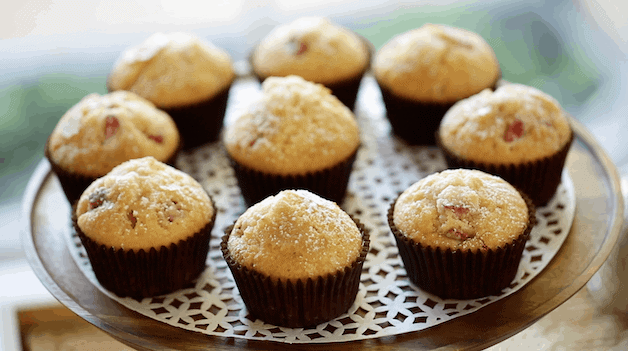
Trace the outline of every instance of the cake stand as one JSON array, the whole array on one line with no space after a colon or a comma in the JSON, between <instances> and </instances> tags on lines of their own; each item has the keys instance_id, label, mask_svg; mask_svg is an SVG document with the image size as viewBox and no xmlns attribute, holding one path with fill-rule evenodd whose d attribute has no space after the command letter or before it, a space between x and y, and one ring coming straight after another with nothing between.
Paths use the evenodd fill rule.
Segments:
<instances>
[{"instance_id":1,"label":"cake stand","mask_svg":"<svg viewBox=\"0 0 628 351\"><path fill-rule=\"evenodd\" d=\"M54 297L79 316L123 343L139 350L240 350L277 349L340 350L346 349L393 350L405 349L422 350L479 350L495 344L523 330L562 304L583 287L606 260L619 237L623 218L623 202L617 170L605 152L581 123L570 119L576 137L565 164L573 183L576 195L576 213L569 235L556 255L543 271L519 291L474 312L421 331L378 338L340 343L312 344L290 344L237 338L210 336L182 329L157 321L126 308L102 292L87 279L73 260L63 233L69 227L69 219L59 215L58 209L68 205L57 180L46 159L41 161L30 179L23 201L23 214L28 227L23 236L25 253L33 271Z\"/></svg>"}]
</instances>

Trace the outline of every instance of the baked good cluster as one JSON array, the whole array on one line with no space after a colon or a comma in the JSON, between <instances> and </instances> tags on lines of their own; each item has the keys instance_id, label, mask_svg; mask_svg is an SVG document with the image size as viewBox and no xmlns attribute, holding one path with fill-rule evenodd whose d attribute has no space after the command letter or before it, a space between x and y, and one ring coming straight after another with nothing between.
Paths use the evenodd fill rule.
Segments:
<instances>
[{"instance_id":1,"label":"baked good cluster","mask_svg":"<svg viewBox=\"0 0 628 351\"><path fill-rule=\"evenodd\" d=\"M189 286L204 270L216 216L221 215L201 183L175 167L178 154L212 143L223 145L247 208L222 237L221 250L249 312L267 323L292 327L311 326L338 317L349 309L357 296L363 263L367 260L370 240L368 229L342 209L353 167L361 147L361 132L356 113L356 96L364 74L373 74L380 91L392 137L403 143L436 146L443 153L449 169L426 176L402 192L389 204L388 223L411 283L443 298L466 299L498 294L514 279L525 244L534 226L536 207L545 205L555 194L574 135L565 112L554 98L533 87L503 81L499 61L489 44L476 33L447 25L427 24L396 36L377 51L364 37L325 18L305 17L276 27L250 51L249 63L253 74L262 88L227 126L224 122L231 86L238 80L231 57L226 51L190 33L157 33L121 53L108 75L106 95L90 94L66 112L48 139L45 154L73 209L71 218L99 282L113 293L138 299L167 293Z\"/></svg>"}]
</instances>

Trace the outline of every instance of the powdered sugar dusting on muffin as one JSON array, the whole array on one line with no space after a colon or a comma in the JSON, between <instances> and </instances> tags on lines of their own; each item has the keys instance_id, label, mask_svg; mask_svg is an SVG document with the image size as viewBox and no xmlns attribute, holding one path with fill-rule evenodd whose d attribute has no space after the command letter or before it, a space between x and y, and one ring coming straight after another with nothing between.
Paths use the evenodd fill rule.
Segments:
<instances>
[{"instance_id":1,"label":"powdered sugar dusting on muffin","mask_svg":"<svg viewBox=\"0 0 628 351\"><path fill-rule=\"evenodd\" d=\"M265 37L253 53L252 60L255 71L262 77L276 76L299 75L310 81L325 84L336 82L355 76L364 70L369 63L369 53L367 48L356 34L345 28L334 24L325 18L317 17L302 17L292 22L278 26Z\"/></svg>"},{"instance_id":2,"label":"powdered sugar dusting on muffin","mask_svg":"<svg viewBox=\"0 0 628 351\"><path fill-rule=\"evenodd\" d=\"M227 52L204 40L191 33L179 32L171 33L156 33L152 35L139 45L129 48L122 53L109 75L107 83L109 90L126 90L131 91L149 100L161 108L169 108L196 103L212 97L226 87L230 85L235 76L230 56Z\"/></svg>"},{"instance_id":3,"label":"powdered sugar dusting on muffin","mask_svg":"<svg viewBox=\"0 0 628 351\"><path fill-rule=\"evenodd\" d=\"M476 95L455 104L445 115L440 125L439 136L443 145L451 152L459 156L476 162L497 163L520 163L539 159L554 154L570 140L571 130L565 114L556 100L550 96L535 88L518 84L506 84L493 92L487 89Z\"/></svg>"},{"instance_id":4,"label":"powdered sugar dusting on muffin","mask_svg":"<svg viewBox=\"0 0 628 351\"><path fill-rule=\"evenodd\" d=\"M428 23L419 28L403 33L393 38L378 51L373 62L373 70L377 81L398 96L416 101L450 103L477 93L494 85L501 75L499 64L493 50L483 38L477 34L463 29L444 25Z\"/></svg>"},{"instance_id":5,"label":"powdered sugar dusting on muffin","mask_svg":"<svg viewBox=\"0 0 628 351\"><path fill-rule=\"evenodd\" d=\"M495 248L511 242L522 233L528 222L528 209L522 197L512 186L502 179L476 170L456 169L433 174L414 184L402 193L395 204L393 219L399 230L413 240L429 246L454 249L480 249Z\"/></svg>"},{"instance_id":6,"label":"powdered sugar dusting on muffin","mask_svg":"<svg viewBox=\"0 0 628 351\"><path fill-rule=\"evenodd\" d=\"M305 190L285 190L274 196L269 197L248 209L236 222L229 238L228 245L230 253L236 262L277 279L298 279L330 274L349 265L359 256L362 245L361 233L351 218L335 204Z\"/></svg>"},{"instance_id":7,"label":"powdered sugar dusting on muffin","mask_svg":"<svg viewBox=\"0 0 628 351\"><path fill-rule=\"evenodd\" d=\"M214 210L208 195L198 183L188 175L150 157L147 157L126 162L116 167L104 177L98 179L86 189L77 204L78 225L85 234L96 242L115 248L136 249L158 247L185 239L205 226L213 216Z\"/></svg>"},{"instance_id":8,"label":"powdered sugar dusting on muffin","mask_svg":"<svg viewBox=\"0 0 628 351\"><path fill-rule=\"evenodd\" d=\"M175 124L167 114L159 110L150 102L130 92L121 91L103 95L89 94L64 114L51 134L48 146L51 158L59 165L70 172L82 174L86 176L102 176L119 164L130 159L146 156L152 156L163 162L172 157L179 146L180 138Z\"/></svg>"},{"instance_id":9,"label":"powdered sugar dusting on muffin","mask_svg":"<svg viewBox=\"0 0 628 351\"><path fill-rule=\"evenodd\" d=\"M349 157L359 147L359 134L358 127L352 112L345 106L322 85L309 82L297 76L282 77L270 77L263 84L263 91L259 99L251 104L249 108L231 125L227 127L224 140L231 157L239 162L255 169L273 174L298 174L330 167Z\"/></svg>"}]
</instances>

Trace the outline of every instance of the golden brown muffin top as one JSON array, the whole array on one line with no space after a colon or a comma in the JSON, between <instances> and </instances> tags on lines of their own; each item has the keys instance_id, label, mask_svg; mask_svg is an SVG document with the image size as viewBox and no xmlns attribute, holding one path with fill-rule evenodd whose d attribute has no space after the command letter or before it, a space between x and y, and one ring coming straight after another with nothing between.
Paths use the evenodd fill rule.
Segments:
<instances>
[{"instance_id":1,"label":"golden brown muffin top","mask_svg":"<svg viewBox=\"0 0 628 351\"><path fill-rule=\"evenodd\" d=\"M150 102L130 92L119 91L105 95L91 94L86 96L63 115L50 136L48 147L50 158L62 168L70 172L95 177L104 175L122 162L135 158L150 156L164 162L173 156L179 147L180 137L175 124L169 115L158 109Z\"/></svg>"},{"instance_id":2,"label":"golden brown muffin top","mask_svg":"<svg viewBox=\"0 0 628 351\"><path fill-rule=\"evenodd\" d=\"M324 199L306 190L286 190L267 198L249 208L237 220L228 240L228 250L235 261L243 266L269 276L274 279L293 280L312 278L334 273L352 264L360 255L362 248L362 235L355 223L349 216L333 202Z\"/></svg>"},{"instance_id":3,"label":"golden brown muffin top","mask_svg":"<svg viewBox=\"0 0 628 351\"><path fill-rule=\"evenodd\" d=\"M493 50L483 38L477 34L460 28L436 24L426 24L421 27L401 34L393 38L376 53L373 65L374 74L378 82L397 96L416 101L438 103L451 103L479 92L494 85L501 76L499 64Z\"/></svg>"},{"instance_id":4,"label":"golden brown muffin top","mask_svg":"<svg viewBox=\"0 0 628 351\"><path fill-rule=\"evenodd\" d=\"M528 224L528 208L523 198L514 187L502 179L477 170L458 169L447 170L427 176L411 186L400 195L395 204L393 215L393 222L402 233L414 241L423 245L445 249L462 250L494 249L511 243L523 233Z\"/></svg>"},{"instance_id":5,"label":"golden brown muffin top","mask_svg":"<svg viewBox=\"0 0 628 351\"><path fill-rule=\"evenodd\" d=\"M129 90L149 100L160 108L173 108L201 102L212 97L230 85L235 76L231 59L228 53L212 44L199 38L192 34L181 32L172 33L155 33L140 44L124 51L118 59L109 75L107 83L109 90Z\"/></svg>"},{"instance_id":6,"label":"golden brown muffin top","mask_svg":"<svg viewBox=\"0 0 628 351\"><path fill-rule=\"evenodd\" d=\"M457 103L446 113L441 123L438 133L444 147L458 156L472 161L493 164L517 164L541 159L556 153L569 141L572 132L567 118L559 104L554 98L533 87L517 84L505 84L495 91L487 90Z\"/></svg>"},{"instance_id":7,"label":"golden brown muffin top","mask_svg":"<svg viewBox=\"0 0 628 351\"><path fill-rule=\"evenodd\" d=\"M265 37L255 49L252 56L252 67L260 77L298 75L309 81L325 84L333 83L354 77L364 71L369 64L369 49L358 35L347 29L332 23L327 18L313 17L302 17L292 22L278 26Z\"/></svg>"},{"instance_id":8,"label":"golden brown muffin top","mask_svg":"<svg viewBox=\"0 0 628 351\"><path fill-rule=\"evenodd\" d=\"M298 76L270 77L262 85L262 94L234 123L226 127L224 140L229 155L238 162L256 170L273 174L303 174L324 169L335 165L349 158L359 147L359 130L353 113L322 85L309 82Z\"/></svg>"},{"instance_id":9,"label":"golden brown muffin top","mask_svg":"<svg viewBox=\"0 0 628 351\"><path fill-rule=\"evenodd\" d=\"M78 225L85 235L100 244L117 249L135 250L166 247L192 236L208 224L213 217L214 208L209 197L200 184L187 174L150 157L145 157L128 161L116 167L107 175L96 180L84 191L77 204L76 212Z\"/></svg>"}]
</instances>

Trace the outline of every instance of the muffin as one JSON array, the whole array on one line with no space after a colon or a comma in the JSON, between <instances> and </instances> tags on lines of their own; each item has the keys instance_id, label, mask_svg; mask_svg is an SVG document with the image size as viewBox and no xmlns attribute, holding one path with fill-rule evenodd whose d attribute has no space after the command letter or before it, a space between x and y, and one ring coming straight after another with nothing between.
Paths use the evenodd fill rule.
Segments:
<instances>
[{"instance_id":1,"label":"muffin","mask_svg":"<svg viewBox=\"0 0 628 351\"><path fill-rule=\"evenodd\" d=\"M232 273L243 301L252 315L270 324L291 327L302 327L313 326L332 319L346 312L352 305L358 292L361 270L369 248L369 236L362 225L354 220L334 203L305 190L285 190L258 203L246 210L237 220L232 228L228 228L221 244L222 253Z\"/></svg>"},{"instance_id":2,"label":"muffin","mask_svg":"<svg viewBox=\"0 0 628 351\"><path fill-rule=\"evenodd\" d=\"M116 166L130 159L152 156L162 162L173 164L180 149L180 137L176 126L169 115L158 109L150 102L130 92L122 91L103 95L91 94L86 96L63 115L49 137L45 147L45 154L59 180L68 201L72 204L78 199L87 186L99 177L104 176Z\"/></svg>"},{"instance_id":3,"label":"muffin","mask_svg":"<svg viewBox=\"0 0 628 351\"><path fill-rule=\"evenodd\" d=\"M107 79L108 91L125 90L131 91L147 99L166 112L173 118L181 134L184 148L189 149L217 140L222 127L230 88L235 77L232 61L227 52L189 33L176 32L167 34L155 33L139 45L125 50L115 63Z\"/></svg>"},{"instance_id":4,"label":"muffin","mask_svg":"<svg viewBox=\"0 0 628 351\"><path fill-rule=\"evenodd\" d=\"M573 139L573 135L568 119L557 101L550 96L533 87L517 84L506 84L494 91L486 90L474 96L459 102L445 115L438 131L438 140L449 168L471 168L478 169L500 176L530 196L536 206L543 206L553 197L559 184L566 157Z\"/></svg>"},{"instance_id":5,"label":"muffin","mask_svg":"<svg viewBox=\"0 0 628 351\"><path fill-rule=\"evenodd\" d=\"M401 34L391 39L376 53L373 64L373 72L381 91L393 133L409 144L435 145L434 135L444 114L455 102L478 93L487 88L494 88L501 77L501 70L494 51L482 37L475 33L459 28L435 24L426 24L421 27Z\"/></svg>"},{"instance_id":6,"label":"muffin","mask_svg":"<svg viewBox=\"0 0 628 351\"><path fill-rule=\"evenodd\" d=\"M243 196L248 205L254 204L270 195L274 195L281 190L298 188L307 189L327 199L340 203L345 195L351 171L360 144L358 127L353 113L322 85L309 82L298 76L270 77L263 82L260 97L238 116L234 123L226 127L224 138L225 147Z\"/></svg>"},{"instance_id":7,"label":"muffin","mask_svg":"<svg viewBox=\"0 0 628 351\"><path fill-rule=\"evenodd\" d=\"M391 205L388 214L388 221L397 243L402 260L411 281L419 287L442 298L467 299L499 294L515 278L525 244L535 223L535 208L529 200L503 179L477 170L458 169L445 171L427 176L406 189Z\"/></svg>"},{"instance_id":8,"label":"muffin","mask_svg":"<svg viewBox=\"0 0 628 351\"><path fill-rule=\"evenodd\" d=\"M97 279L105 288L121 297L129 296L136 299L168 293L186 287L192 283L204 269L209 246L210 234L215 221L216 211L212 200L199 183L188 175L150 157L146 157L125 162L115 168L105 176L98 179L87 188L76 204L73 214L74 227L84 246Z\"/></svg>"},{"instance_id":9,"label":"muffin","mask_svg":"<svg viewBox=\"0 0 628 351\"><path fill-rule=\"evenodd\" d=\"M347 28L337 25L325 18L315 17L302 17L292 22L277 26L257 45L250 57L252 69L257 78L262 81L271 76L279 76L298 75L309 81L322 84L329 88L335 96L348 107L353 110L359 86L362 78L370 65L371 45L366 40Z\"/></svg>"}]
</instances>

